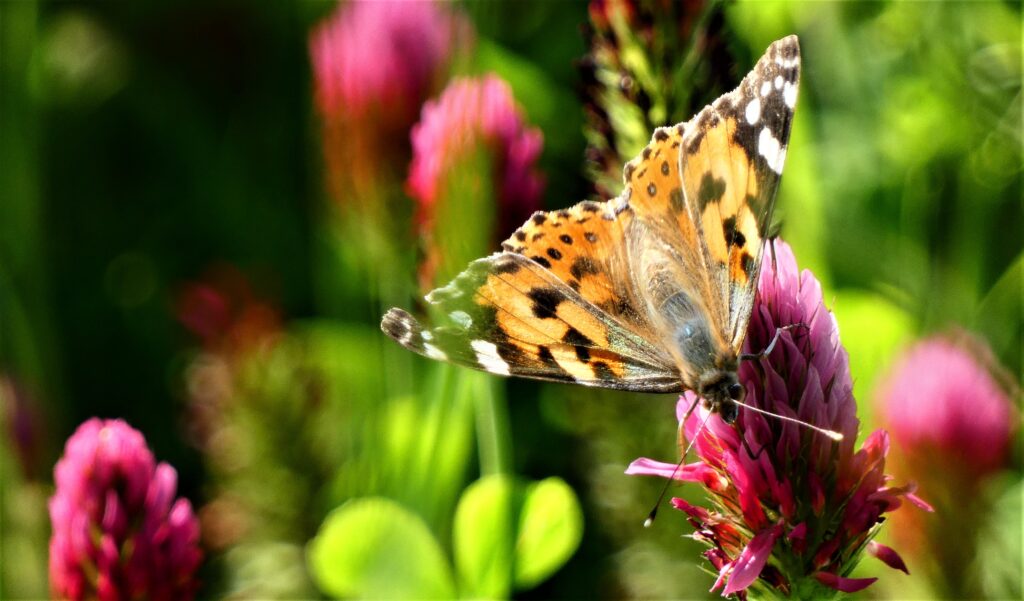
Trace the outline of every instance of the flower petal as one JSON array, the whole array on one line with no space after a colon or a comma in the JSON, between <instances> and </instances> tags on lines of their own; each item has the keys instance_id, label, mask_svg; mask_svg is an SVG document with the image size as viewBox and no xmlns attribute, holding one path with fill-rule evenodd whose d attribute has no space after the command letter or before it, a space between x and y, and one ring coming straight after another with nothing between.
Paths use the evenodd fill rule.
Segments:
<instances>
[{"instance_id":1,"label":"flower petal","mask_svg":"<svg viewBox=\"0 0 1024 601\"><path fill-rule=\"evenodd\" d=\"M842 592L850 593L862 590L874 583L878 578L844 578L828 572L818 572L813 575L821 584Z\"/></svg>"},{"instance_id":2,"label":"flower petal","mask_svg":"<svg viewBox=\"0 0 1024 601\"><path fill-rule=\"evenodd\" d=\"M909 571L904 562L894 549L871 540L867 546L867 551L885 563L892 568L900 570L909 575Z\"/></svg>"},{"instance_id":3,"label":"flower petal","mask_svg":"<svg viewBox=\"0 0 1024 601\"><path fill-rule=\"evenodd\" d=\"M776 541L783 532L781 525L775 525L758 533L747 545L733 563L728 582L723 592L723 597L745 589L751 585L758 577L765 565Z\"/></svg>"},{"instance_id":4,"label":"flower petal","mask_svg":"<svg viewBox=\"0 0 1024 601\"><path fill-rule=\"evenodd\" d=\"M627 468L625 475L649 475L670 478L680 481L695 482L709 484L711 478L717 479L717 473L703 462L698 462L687 464L677 468L677 464L661 462L647 458L640 458L633 461Z\"/></svg>"},{"instance_id":5,"label":"flower petal","mask_svg":"<svg viewBox=\"0 0 1024 601\"><path fill-rule=\"evenodd\" d=\"M933 506L928 503L915 494L911 493L906 494L906 499L921 509L930 512L935 512Z\"/></svg>"},{"instance_id":6,"label":"flower petal","mask_svg":"<svg viewBox=\"0 0 1024 601\"><path fill-rule=\"evenodd\" d=\"M673 497L670 501L675 508L685 512L686 513L703 524L707 522L709 518L709 513L705 508L693 505L681 498Z\"/></svg>"},{"instance_id":7,"label":"flower petal","mask_svg":"<svg viewBox=\"0 0 1024 601\"><path fill-rule=\"evenodd\" d=\"M726 578L731 571L734 565L733 561L723 564L715 581L709 591L709 592L713 592L721 587ZM723 590L722 596L726 596L728 592Z\"/></svg>"}]
</instances>

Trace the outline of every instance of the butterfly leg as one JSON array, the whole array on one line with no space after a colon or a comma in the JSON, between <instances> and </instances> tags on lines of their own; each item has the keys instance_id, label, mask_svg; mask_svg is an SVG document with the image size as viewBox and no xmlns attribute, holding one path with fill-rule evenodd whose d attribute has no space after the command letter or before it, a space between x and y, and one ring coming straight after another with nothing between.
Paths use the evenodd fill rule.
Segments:
<instances>
[{"instance_id":1,"label":"butterfly leg","mask_svg":"<svg viewBox=\"0 0 1024 601\"><path fill-rule=\"evenodd\" d=\"M741 361L748 360L758 360L767 356L772 352L782 332L790 330L799 327L806 329L809 329L806 323L796 323L777 328L773 338L766 348L757 353L746 354L742 354L738 357Z\"/></svg>"}]
</instances>

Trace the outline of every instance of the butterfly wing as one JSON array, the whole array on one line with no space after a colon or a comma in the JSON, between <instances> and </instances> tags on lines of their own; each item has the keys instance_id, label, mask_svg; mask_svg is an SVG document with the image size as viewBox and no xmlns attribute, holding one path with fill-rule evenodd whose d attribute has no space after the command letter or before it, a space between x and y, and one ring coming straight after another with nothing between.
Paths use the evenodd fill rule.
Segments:
<instances>
[{"instance_id":1,"label":"butterfly wing","mask_svg":"<svg viewBox=\"0 0 1024 601\"><path fill-rule=\"evenodd\" d=\"M663 337L654 331L652 296L639 293L645 274L637 274L637 256L664 248L674 267L663 288L683 293L699 319L712 325L718 346L729 345L738 352L748 321L786 146L799 76L799 52L795 36L775 42L738 89L724 96L685 124L656 130L650 145L625 168L626 187L622 195L605 203L584 202L566 210L536 214L502 245L505 251L477 261L446 286L426 296L437 317L432 325L425 325L401 309L392 309L383 318L382 330L405 347L425 356L499 374L647 392L675 392L694 385L694 372L663 348Z\"/></svg>"},{"instance_id":2,"label":"butterfly wing","mask_svg":"<svg viewBox=\"0 0 1024 601\"><path fill-rule=\"evenodd\" d=\"M697 293L719 339L738 353L746 333L787 146L800 77L800 57L797 36L790 36L773 43L736 90L721 97L688 122L672 128L658 129L645 153L627 165L624 173L632 193L630 203L638 218L654 223L671 223L677 233L664 235L687 264L685 288Z\"/></svg>"},{"instance_id":3,"label":"butterfly wing","mask_svg":"<svg viewBox=\"0 0 1024 601\"><path fill-rule=\"evenodd\" d=\"M408 349L428 357L494 373L609 388L650 392L671 392L681 390L679 374L668 358L639 335L593 304L542 264L516 252L503 252L475 261L448 285L433 291L426 297L436 316L434 325L426 327L402 309L391 309L382 320L383 331Z\"/></svg>"}]
</instances>

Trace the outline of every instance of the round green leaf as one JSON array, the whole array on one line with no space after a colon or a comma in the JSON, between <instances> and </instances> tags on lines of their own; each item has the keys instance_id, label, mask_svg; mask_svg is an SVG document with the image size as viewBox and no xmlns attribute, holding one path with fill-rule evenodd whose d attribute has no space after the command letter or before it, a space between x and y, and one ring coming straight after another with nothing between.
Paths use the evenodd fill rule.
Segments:
<instances>
[{"instance_id":1,"label":"round green leaf","mask_svg":"<svg viewBox=\"0 0 1024 601\"><path fill-rule=\"evenodd\" d=\"M511 478L500 473L482 478L468 486L461 497L456 510L453 528L453 543L455 563L463 590L463 596L482 598L506 598L510 592L512 578L513 508L515 487Z\"/></svg>"},{"instance_id":2,"label":"round green leaf","mask_svg":"<svg viewBox=\"0 0 1024 601\"><path fill-rule=\"evenodd\" d=\"M451 599L455 594L450 567L437 541L420 518L392 500L378 497L368 497L351 501L330 513L308 547L308 562L313 579L324 592L336 597L355 597L381 599Z\"/></svg>"},{"instance_id":3,"label":"round green leaf","mask_svg":"<svg viewBox=\"0 0 1024 601\"><path fill-rule=\"evenodd\" d=\"M571 557L581 541L583 526L582 513L577 499L571 488L560 478L549 478L530 485L527 490L519 519L519 526L515 549L514 580L517 589L526 589L535 586L551 575Z\"/></svg>"}]
</instances>

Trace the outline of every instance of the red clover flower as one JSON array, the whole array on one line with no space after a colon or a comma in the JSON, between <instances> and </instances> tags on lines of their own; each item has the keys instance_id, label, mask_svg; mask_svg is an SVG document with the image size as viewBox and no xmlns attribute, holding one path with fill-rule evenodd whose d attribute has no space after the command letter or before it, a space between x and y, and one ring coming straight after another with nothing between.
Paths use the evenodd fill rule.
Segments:
<instances>
[{"instance_id":1,"label":"red clover flower","mask_svg":"<svg viewBox=\"0 0 1024 601\"><path fill-rule=\"evenodd\" d=\"M543 148L543 136L539 129L528 127L508 84L497 76L491 74L480 77L454 79L439 98L424 105L420 121L412 130L413 157L407 181L407 190L418 203L418 221L421 233L428 241L429 246L436 215L442 202L450 200L457 191L450 188L452 176L464 168L479 169L479 165L468 163L482 155L489 161L498 213L495 225L498 232L510 231L540 207L545 182L535 166ZM432 275L439 257L429 255L434 248L429 248L425 272ZM432 279L422 274L421 281Z\"/></svg>"},{"instance_id":2,"label":"red clover flower","mask_svg":"<svg viewBox=\"0 0 1024 601\"><path fill-rule=\"evenodd\" d=\"M876 578L849 578L864 548L893 568L908 570L894 550L872 541L885 514L898 508L905 499L928 510L929 506L913 494L914 486L892 487L883 471L890 439L882 429L869 434L859 450L853 449L859 426L847 358L834 317L824 306L820 284L810 271L799 272L791 247L777 240L766 254L744 349L747 354L765 349L780 326L805 324L783 332L773 352L763 360L742 362L738 374L747 391L746 404L844 434L838 442L819 432L741 408L734 428L700 407L679 425L682 444L697 437L693 448L698 460L681 468L675 479L703 483L709 494L710 507L696 506L674 497L672 505L685 512L696 531L692 536L710 547L704 554L719 575L712 589L744 598L748 592L805 599L825 597L835 590L852 592L869 586ZM626 473L670 476L675 466L642 458L632 463ZM680 422L697 397L689 391L677 403L677 418Z\"/></svg>"},{"instance_id":3,"label":"red clover flower","mask_svg":"<svg viewBox=\"0 0 1024 601\"><path fill-rule=\"evenodd\" d=\"M985 544L978 536L978 518L966 516L990 516L992 499L985 482L1006 465L1013 435L1019 425L1020 415L1012 399L1017 393L1017 383L1000 369L987 345L964 332L929 338L913 346L896 364L880 386L876 399L881 422L893 433L899 470L914 474L936 506L935 520L923 520L911 513L895 516L894 539L920 562L934 587L951 598L979 598L987 596L971 573L980 543Z\"/></svg>"},{"instance_id":4,"label":"red clover flower","mask_svg":"<svg viewBox=\"0 0 1024 601\"><path fill-rule=\"evenodd\" d=\"M342 198L354 193L358 198L381 177L380 169L391 162L403 163L408 157L408 132L418 116L421 105L445 81L450 63L459 49L470 44L472 33L469 22L442 2L350 1L339 5L333 14L313 29L309 38L314 86L314 101L324 121L324 148L335 195Z\"/></svg>"},{"instance_id":5,"label":"red clover flower","mask_svg":"<svg viewBox=\"0 0 1024 601\"><path fill-rule=\"evenodd\" d=\"M56 492L48 503L53 530L50 542L50 577L53 596L64 599L97 599L105 601L141 599L174 601L192 599L197 585L193 576L202 559L199 547L199 526L189 501L182 498L175 500L177 475L173 467L165 463L157 464L142 435L121 420L103 420L92 418L81 425L66 443L64 454L55 467Z\"/></svg>"}]
</instances>

